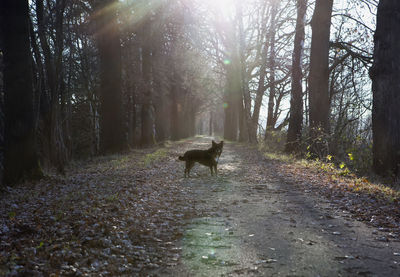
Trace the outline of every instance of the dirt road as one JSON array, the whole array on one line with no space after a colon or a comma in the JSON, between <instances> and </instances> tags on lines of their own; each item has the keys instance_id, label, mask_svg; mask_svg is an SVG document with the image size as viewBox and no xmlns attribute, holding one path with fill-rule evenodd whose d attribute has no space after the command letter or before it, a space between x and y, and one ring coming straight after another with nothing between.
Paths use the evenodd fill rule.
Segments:
<instances>
[{"instance_id":1,"label":"dirt road","mask_svg":"<svg viewBox=\"0 0 400 277\"><path fill-rule=\"evenodd\" d=\"M379 231L353 219L350 215L321 197L295 184L288 183L277 171L273 161L268 160L247 146L227 143L220 160L218 178L210 177L208 169L200 166L195 167L193 177L181 180L181 184L191 190L196 209L204 211L204 215L189 221L181 243L182 255L179 265L159 273L174 276L364 276L400 276L400 242L384 240ZM210 141L205 139L196 141L195 147L206 148Z\"/></svg>"},{"instance_id":2,"label":"dirt road","mask_svg":"<svg viewBox=\"0 0 400 277\"><path fill-rule=\"evenodd\" d=\"M192 169L192 178L183 178L184 164L176 159L188 149L205 149L211 146L211 138L197 138L168 144L164 148L131 150L128 154L99 157L73 164L65 176L51 175L36 183L27 183L2 189L0 196L0 276L230 276L400 276L400 243L398 237L398 222L391 225L392 231L368 226L337 206L348 198L343 197L333 204L320 194L318 184L296 183L283 172L284 163L267 159L255 149L245 145L226 143L220 160L218 177L211 177L208 167L197 165ZM393 222L396 206L387 214ZM358 203L356 194L351 201Z\"/></svg>"}]
</instances>

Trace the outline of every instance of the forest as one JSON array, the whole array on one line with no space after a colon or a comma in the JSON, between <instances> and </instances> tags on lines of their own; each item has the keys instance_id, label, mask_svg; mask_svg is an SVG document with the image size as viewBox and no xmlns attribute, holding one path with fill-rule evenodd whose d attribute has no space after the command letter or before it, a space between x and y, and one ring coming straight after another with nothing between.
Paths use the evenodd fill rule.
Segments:
<instances>
[{"instance_id":1,"label":"forest","mask_svg":"<svg viewBox=\"0 0 400 277\"><path fill-rule=\"evenodd\" d=\"M0 222L0 276L78 275L201 276L205 275L258 276L296 271L301 276L345 276L366 275L391 276L400 266L400 77L400 1L391 0L1 0L0 7ZM266 245L256 251L273 251L277 256L255 257L246 252L236 260L231 252L215 254L216 245L186 233L186 224L210 237L219 234L222 241L244 251L243 241L232 239L230 226L221 236L219 229L208 230L228 219L220 213L237 214L237 221L251 220L241 213L256 212L247 206L264 196L273 202L259 207L270 224L282 221L273 217L282 210L272 203L281 202L289 227L314 224L312 217L323 217L321 225L347 227L342 217L332 216L337 222L331 224L325 215L318 214L327 199L348 212L357 233L366 240L375 237L368 247L357 244L347 255L334 253L311 232L301 239L326 254L326 261L310 255L293 265L287 259L278 267L279 256L275 250L283 246ZM202 166L194 166L192 177L187 178L183 163L179 163L178 156L191 149L207 149L213 140L226 142L217 159L213 156L216 177ZM362 257L388 240L392 243L379 253L383 264L368 264ZM316 205L308 217L305 206L294 207L299 198ZM349 239L342 230L329 232L335 239ZM280 241L279 232L271 230L262 234ZM339 264L330 272L323 264L331 260ZM215 204L222 199L232 202L232 209ZM299 218L290 215L290 209L303 211ZM316 268L299 269L303 264L314 263ZM249 184L253 197L242 191ZM200 251L195 245L209 245ZM248 221L250 227L262 224ZM160 256L163 250L169 253L165 258ZM104 236L98 239L95 234L104 232ZM248 232L236 227L239 234ZM364 228L376 228L370 232Z\"/></svg>"},{"instance_id":2,"label":"forest","mask_svg":"<svg viewBox=\"0 0 400 277\"><path fill-rule=\"evenodd\" d=\"M388 78L396 70L387 64L394 61L395 46L380 48L379 32L383 32L382 44L395 42L395 38L385 32L396 32L395 23L375 30L377 1L318 1L230 1L212 4L206 1L61 1L5 1L2 8L2 124L2 170L5 184L11 184L24 178L35 179L43 175L43 168L54 168L61 174L70 160L98 155L116 153L131 148L149 147L167 140L177 140L199 134L217 134L231 141L255 143L272 140L274 135L284 142L284 151L323 160L329 155L338 164L344 162L360 173L368 172L372 168L380 175L397 178L399 158L398 117L394 80L383 78L379 73L389 71Z\"/></svg>"}]
</instances>

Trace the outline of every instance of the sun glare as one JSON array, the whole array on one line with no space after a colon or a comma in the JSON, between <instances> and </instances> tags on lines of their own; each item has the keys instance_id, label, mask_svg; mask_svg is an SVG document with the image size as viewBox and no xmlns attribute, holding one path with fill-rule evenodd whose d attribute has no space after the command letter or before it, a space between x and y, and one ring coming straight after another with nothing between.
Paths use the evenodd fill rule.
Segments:
<instances>
[{"instance_id":1,"label":"sun glare","mask_svg":"<svg viewBox=\"0 0 400 277\"><path fill-rule=\"evenodd\" d=\"M228 18L233 16L234 15L235 7L239 2L236 0L204 0L206 1L201 1L206 7L211 15L217 17L221 17Z\"/></svg>"},{"instance_id":2,"label":"sun glare","mask_svg":"<svg viewBox=\"0 0 400 277\"><path fill-rule=\"evenodd\" d=\"M206 2L210 5L215 7L216 8L222 9L227 8L231 6L234 6L236 1L234 0L207 0L204 2Z\"/></svg>"}]
</instances>

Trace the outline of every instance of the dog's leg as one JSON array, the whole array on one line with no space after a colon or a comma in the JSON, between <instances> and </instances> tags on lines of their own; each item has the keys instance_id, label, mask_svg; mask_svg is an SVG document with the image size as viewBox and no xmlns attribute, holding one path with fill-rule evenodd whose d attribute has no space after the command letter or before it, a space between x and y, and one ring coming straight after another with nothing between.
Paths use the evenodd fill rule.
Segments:
<instances>
[{"instance_id":1,"label":"dog's leg","mask_svg":"<svg viewBox=\"0 0 400 277\"><path fill-rule=\"evenodd\" d=\"M212 165L208 168L210 168L211 176L213 176L213 166Z\"/></svg>"},{"instance_id":2,"label":"dog's leg","mask_svg":"<svg viewBox=\"0 0 400 277\"><path fill-rule=\"evenodd\" d=\"M215 176L218 176L217 171L217 164L215 164L214 167Z\"/></svg>"},{"instance_id":3,"label":"dog's leg","mask_svg":"<svg viewBox=\"0 0 400 277\"><path fill-rule=\"evenodd\" d=\"M196 162L192 162L188 161L187 168L187 176L190 177L190 171L193 167L195 163Z\"/></svg>"},{"instance_id":4,"label":"dog's leg","mask_svg":"<svg viewBox=\"0 0 400 277\"><path fill-rule=\"evenodd\" d=\"M189 161L186 161L185 163L185 167L184 176L185 178L188 177L187 175L189 171L188 168L189 170Z\"/></svg>"}]
</instances>

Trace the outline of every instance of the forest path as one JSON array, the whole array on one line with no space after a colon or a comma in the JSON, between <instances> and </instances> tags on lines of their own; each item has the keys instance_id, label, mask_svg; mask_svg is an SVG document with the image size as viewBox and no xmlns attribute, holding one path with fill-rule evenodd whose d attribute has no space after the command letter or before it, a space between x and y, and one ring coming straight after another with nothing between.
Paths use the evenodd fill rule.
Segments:
<instances>
[{"instance_id":1,"label":"forest path","mask_svg":"<svg viewBox=\"0 0 400 277\"><path fill-rule=\"evenodd\" d=\"M189 149L208 149L212 138L192 138L180 142L166 143L164 148L136 149L124 154L98 157L85 161L75 161L64 176L50 175L39 182L27 182L14 187L3 187L0 194L0 276L238 276L400 276L400 254L398 206L353 193L351 198L341 192L337 195L328 188L327 192L333 196L330 202L321 194L322 188L314 172L309 172L305 182L298 182L284 170L289 164L266 158L256 149L248 145L225 143L218 168L219 177L211 177L208 168L196 164L190 178L183 178L184 164L176 159ZM386 206L387 213L368 214L367 221L382 219L388 221L387 228L371 227L354 219L352 214L343 211L351 201L357 209Z\"/></svg>"},{"instance_id":2,"label":"forest path","mask_svg":"<svg viewBox=\"0 0 400 277\"><path fill-rule=\"evenodd\" d=\"M176 276L344 276L400 276L400 242L381 240L378 231L353 219L348 213L336 207L323 197L313 194L308 190L292 184L280 175L276 162L265 158L257 150L245 145L226 143L219 164L219 174L217 178L209 176L208 168L197 165L194 169L195 177L183 179L182 185L190 190L197 210L204 211L202 216L192 219L190 224L186 226L181 244L182 250L182 259L178 266L163 272L167 275ZM210 139L195 140L190 147L207 149Z\"/></svg>"}]
</instances>

